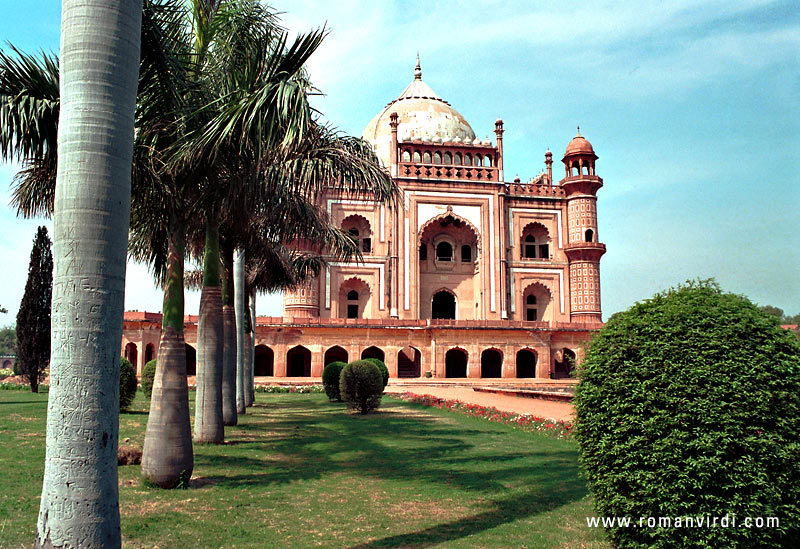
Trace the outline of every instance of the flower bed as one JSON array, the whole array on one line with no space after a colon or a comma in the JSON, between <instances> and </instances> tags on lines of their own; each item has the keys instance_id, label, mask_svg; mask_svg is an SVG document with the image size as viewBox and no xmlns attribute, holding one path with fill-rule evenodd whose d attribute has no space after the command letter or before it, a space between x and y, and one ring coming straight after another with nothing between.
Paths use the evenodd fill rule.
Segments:
<instances>
[{"instance_id":1,"label":"flower bed","mask_svg":"<svg viewBox=\"0 0 800 549\"><path fill-rule=\"evenodd\" d=\"M255 392L262 393L324 393L324 389L322 385L307 385L289 386L271 385L261 386L257 385L255 388Z\"/></svg>"},{"instance_id":2,"label":"flower bed","mask_svg":"<svg viewBox=\"0 0 800 549\"><path fill-rule=\"evenodd\" d=\"M430 395L420 395L409 392L404 392L400 394L393 394L387 395L417 404L461 413L489 421L507 424L525 431L541 433L556 438L571 438L572 424L568 422L542 418L528 414L522 414L511 412L504 412L492 407L466 403L453 399L448 400Z\"/></svg>"}]
</instances>

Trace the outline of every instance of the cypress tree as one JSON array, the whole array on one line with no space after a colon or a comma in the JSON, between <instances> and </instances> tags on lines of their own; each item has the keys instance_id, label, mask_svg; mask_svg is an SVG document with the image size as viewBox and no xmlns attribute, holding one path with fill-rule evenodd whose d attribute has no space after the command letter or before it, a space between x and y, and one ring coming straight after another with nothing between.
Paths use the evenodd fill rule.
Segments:
<instances>
[{"instance_id":1,"label":"cypress tree","mask_svg":"<svg viewBox=\"0 0 800 549\"><path fill-rule=\"evenodd\" d=\"M50 354L50 326L53 272L53 259L51 249L51 243L46 227L42 226L38 229L32 250L26 286L17 317L17 363L19 373L28 379L32 392L38 392L38 384L44 377L45 370L49 364Z\"/></svg>"}]
</instances>

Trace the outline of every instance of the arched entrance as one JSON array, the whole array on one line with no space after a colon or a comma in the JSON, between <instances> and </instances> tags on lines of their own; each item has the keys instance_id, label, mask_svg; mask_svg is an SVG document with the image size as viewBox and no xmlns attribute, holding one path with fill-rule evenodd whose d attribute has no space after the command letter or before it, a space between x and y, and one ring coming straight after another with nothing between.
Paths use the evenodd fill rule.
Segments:
<instances>
[{"instance_id":1,"label":"arched entrance","mask_svg":"<svg viewBox=\"0 0 800 549\"><path fill-rule=\"evenodd\" d=\"M481 355L481 378L500 378L502 374L502 367L503 357L500 351L493 349L485 349Z\"/></svg>"},{"instance_id":2,"label":"arched entrance","mask_svg":"<svg viewBox=\"0 0 800 549\"><path fill-rule=\"evenodd\" d=\"M326 366L331 363L336 361L347 363L348 361L348 354L346 350L339 346L334 346L327 350L324 356L324 365Z\"/></svg>"},{"instance_id":3,"label":"arched entrance","mask_svg":"<svg viewBox=\"0 0 800 549\"><path fill-rule=\"evenodd\" d=\"M516 378L532 378L536 376L536 354L532 351L528 349L523 349L518 351L516 357Z\"/></svg>"},{"instance_id":4,"label":"arched entrance","mask_svg":"<svg viewBox=\"0 0 800 549\"><path fill-rule=\"evenodd\" d=\"M154 345L151 343L146 345L145 352L145 364L146 364L155 358L155 349Z\"/></svg>"},{"instance_id":5,"label":"arched entrance","mask_svg":"<svg viewBox=\"0 0 800 549\"><path fill-rule=\"evenodd\" d=\"M567 348L563 348L561 355L562 355L562 359L555 362L555 369L553 377L556 378L566 378L570 377L570 374L574 368L576 363L576 356L575 352Z\"/></svg>"},{"instance_id":6,"label":"arched entrance","mask_svg":"<svg viewBox=\"0 0 800 549\"><path fill-rule=\"evenodd\" d=\"M432 297L432 319L456 319L456 300L454 294L446 290L440 290Z\"/></svg>"},{"instance_id":7,"label":"arched entrance","mask_svg":"<svg viewBox=\"0 0 800 549\"><path fill-rule=\"evenodd\" d=\"M135 371L137 367L138 352L137 347L135 343L130 342L126 345L125 350L125 357L133 366Z\"/></svg>"},{"instance_id":8,"label":"arched entrance","mask_svg":"<svg viewBox=\"0 0 800 549\"><path fill-rule=\"evenodd\" d=\"M196 352L195 348L188 344L185 344L186 368L186 372L187 376L196 376Z\"/></svg>"},{"instance_id":9,"label":"arched entrance","mask_svg":"<svg viewBox=\"0 0 800 549\"><path fill-rule=\"evenodd\" d=\"M254 376L274 376L274 353L272 349L266 345L260 344L255 347L254 362Z\"/></svg>"},{"instance_id":10,"label":"arched entrance","mask_svg":"<svg viewBox=\"0 0 800 549\"><path fill-rule=\"evenodd\" d=\"M468 356L466 351L456 348L448 350L445 356L445 378L467 378L467 368Z\"/></svg>"},{"instance_id":11,"label":"arched entrance","mask_svg":"<svg viewBox=\"0 0 800 549\"><path fill-rule=\"evenodd\" d=\"M297 346L287 351L287 377L310 377L311 373L311 351L303 346Z\"/></svg>"},{"instance_id":12,"label":"arched entrance","mask_svg":"<svg viewBox=\"0 0 800 549\"><path fill-rule=\"evenodd\" d=\"M398 378L413 378L420 377L421 373L421 355L420 351L413 347L408 346L398 351Z\"/></svg>"},{"instance_id":13,"label":"arched entrance","mask_svg":"<svg viewBox=\"0 0 800 549\"><path fill-rule=\"evenodd\" d=\"M361 354L361 359L371 358L375 358L385 362L385 353L379 347L371 346L364 350Z\"/></svg>"}]
</instances>

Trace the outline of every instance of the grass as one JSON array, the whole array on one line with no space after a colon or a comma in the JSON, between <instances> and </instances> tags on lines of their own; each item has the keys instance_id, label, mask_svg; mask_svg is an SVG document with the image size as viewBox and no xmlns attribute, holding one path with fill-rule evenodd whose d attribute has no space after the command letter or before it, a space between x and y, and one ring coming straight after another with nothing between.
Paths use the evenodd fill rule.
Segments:
<instances>
[{"instance_id":1,"label":"grass","mask_svg":"<svg viewBox=\"0 0 800 549\"><path fill-rule=\"evenodd\" d=\"M584 482L579 475L575 442L558 440L469 417L385 398L379 413L361 417L318 394L261 394L237 427L227 428L225 445L195 445L195 471L188 490L163 491L143 484L138 466L119 467L123 545L127 547L426 547L440 544L449 547L608 547L600 530L587 528L585 516L594 515ZM5 473L0 480L0 547L30 546L34 538L43 469L46 396L16 391L0 391L0 435L4 441L0 464ZM142 447L147 416L145 400L138 394L131 411L120 415L120 440Z\"/></svg>"}]
</instances>

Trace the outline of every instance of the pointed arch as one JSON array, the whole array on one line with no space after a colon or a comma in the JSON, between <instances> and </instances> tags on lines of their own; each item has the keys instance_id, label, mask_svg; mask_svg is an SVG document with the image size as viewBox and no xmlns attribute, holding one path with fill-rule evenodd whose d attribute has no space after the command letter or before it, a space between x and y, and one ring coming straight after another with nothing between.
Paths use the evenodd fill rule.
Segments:
<instances>
[{"instance_id":1,"label":"pointed arch","mask_svg":"<svg viewBox=\"0 0 800 549\"><path fill-rule=\"evenodd\" d=\"M274 351L268 346L263 344L255 345L254 354L254 376L274 376Z\"/></svg>"},{"instance_id":2,"label":"pointed arch","mask_svg":"<svg viewBox=\"0 0 800 549\"><path fill-rule=\"evenodd\" d=\"M500 349L492 347L483 350L481 354L481 378L502 378L503 354Z\"/></svg>"},{"instance_id":3,"label":"pointed arch","mask_svg":"<svg viewBox=\"0 0 800 549\"><path fill-rule=\"evenodd\" d=\"M416 348L412 346L408 346L398 351L398 378L416 378L421 376L421 352Z\"/></svg>"},{"instance_id":4,"label":"pointed arch","mask_svg":"<svg viewBox=\"0 0 800 549\"><path fill-rule=\"evenodd\" d=\"M517 351L516 356L516 378L534 378L536 375L536 366L538 359L538 355L534 349L528 348L527 347Z\"/></svg>"},{"instance_id":5,"label":"pointed arch","mask_svg":"<svg viewBox=\"0 0 800 549\"><path fill-rule=\"evenodd\" d=\"M523 259L550 259L550 244L552 239L546 226L538 221L533 221L524 226L521 233L521 255Z\"/></svg>"},{"instance_id":6,"label":"pointed arch","mask_svg":"<svg viewBox=\"0 0 800 549\"><path fill-rule=\"evenodd\" d=\"M443 287L433 293L431 300L431 319L452 319L454 320L458 318L458 299L456 295L451 289Z\"/></svg>"},{"instance_id":7,"label":"pointed arch","mask_svg":"<svg viewBox=\"0 0 800 549\"><path fill-rule=\"evenodd\" d=\"M460 347L452 347L445 354L445 378L466 378L467 376L469 355L467 351Z\"/></svg>"},{"instance_id":8,"label":"pointed arch","mask_svg":"<svg viewBox=\"0 0 800 549\"><path fill-rule=\"evenodd\" d=\"M324 365L326 366L332 362L340 361L341 362L347 363L349 355L347 351L343 348L337 345L329 348L325 353L324 358Z\"/></svg>"},{"instance_id":9,"label":"pointed arch","mask_svg":"<svg viewBox=\"0 0 800 549\"><path fill-rule=\"evenodd\" d=\"M530 284L524 289L522 296L522 302L523 320L528 321L545 321L550 320L552 305L552 294L549 288L545 285L538 281Z\"/></svg>"},{"instance_id":10,"label":"pointed arch","mask_svg":"<svg viewBox=\"0 0 800 549\"><path fill-rule=\"evenodd\" d=\"M421 243L428 229L437 224L441 224L445 225L451 223L460 226L462 225L472 232L474 238L476 243L477 250L481 250L481 235L479 230L468 220L454 213L449 206L448 210L427 220L426 222L422 224L418 232L418 241Z\"/></svg>"},{"instance_id":11,"label":"pointed arch","mask_svg":"<svg viewBox=\"0 0 800 549\"><path fill-rule=\"evenodd\" d=\"M311 377L311 351L302 345L297 345L289 350L286 355L287 375L289 377Z\"/></svg>"},{"instance_id":12,"label":"pointed arch","mask_svg":"<svg viewBox=\"0 0 800 549\"><path fill-rule=\"evenodd\" d=\"M366 318L369 316L367 306L372 293L370 284L358 276L353 276L343 281L340 286L339 291L339 318Z\"/></svg>"}]
</instances>

